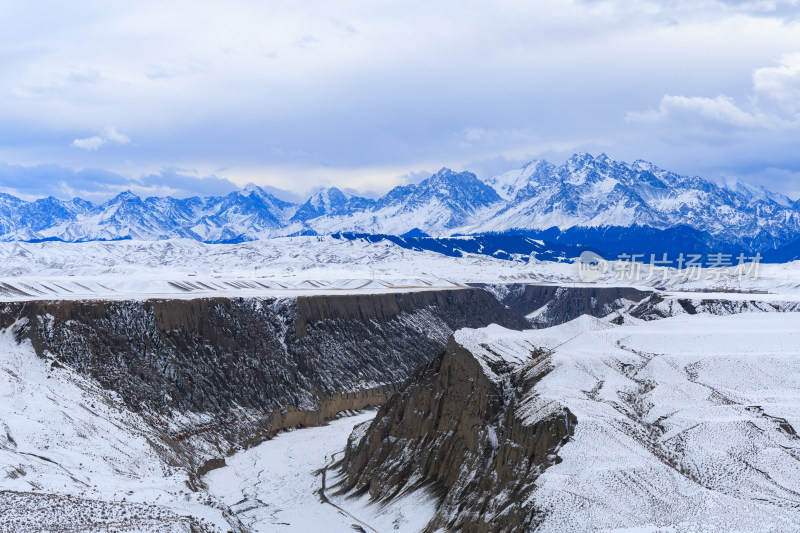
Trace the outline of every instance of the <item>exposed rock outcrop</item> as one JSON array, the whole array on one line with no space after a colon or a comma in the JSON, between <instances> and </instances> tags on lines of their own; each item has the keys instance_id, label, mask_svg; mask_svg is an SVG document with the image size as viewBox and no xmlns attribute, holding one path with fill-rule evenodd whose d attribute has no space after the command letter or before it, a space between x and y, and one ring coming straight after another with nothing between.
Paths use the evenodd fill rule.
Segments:
<instances>
[{"instance_id":1,"label":"exposed rock outcrop","mask_svg":"<svg viewBox=\"0 0 800 533\"><path fill-rule=\"evenodd\" d=\"M727 315L751 312L795 312L800 311L800 302L792 301L769 300L753 298L711 298L671 297L657 293L653 293L628 311L630 315L636 318L646 320L653 320L685 314L691 314L706 313L716 315Z\"/></svg>"},{"instance_id":2,"label":"exposed rock outcrop","mask_svg":"<svg viewBox=\"0 0 800 533\"><path fill-rule=\"evenodd\" d=\"M428 530L487 532L520 530L529 527L537 518L527 502L537 476L550 465L559 461L558 449L572 436L577 419L567 409L553 404L533 415L524 412L525 395L549 369L547 351L535 349L520 361L510 361L491 353L475 354L452 337L441 355L418 370L380 410L371 425L356 428L348 444L341 466L342 477L339 488L341 492L368 493L375 501L388 500L405 491L428 490L440 500L436 515L428 525Z\"/></svg>"},{"instance_id":3,"label":"exposed rock outcrop","mask_svg":"<svg viewBox=\"0 0 800 533\"><path fill-rule=\"evenodd\" d=\"M484 288L489 291L505 305L514 311L528 318L531 324L536 328L549 327L567 322L584 314L600 318L638 302L654 293L630 287L594 286L565 286L537 284L499 284L497 285L485 285Z\"/></svg>"}]
</instances>

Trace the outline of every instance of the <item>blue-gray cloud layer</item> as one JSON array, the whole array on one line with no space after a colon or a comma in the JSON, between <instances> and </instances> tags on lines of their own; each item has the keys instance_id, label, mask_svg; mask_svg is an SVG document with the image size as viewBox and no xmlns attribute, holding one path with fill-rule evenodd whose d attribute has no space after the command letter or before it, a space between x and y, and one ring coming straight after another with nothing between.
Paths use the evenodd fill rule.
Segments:
<instances>
[{"instance_id":1,"label":"blue-gray cloud layer","mask_svg":"<svg viewBox=\"0 0 800 533\"><path fill-rule=\"evenodd\" d=\"M200 195L251 182L299 191L332 184L364 190L382 191L421 172L445 166L474 169L480 174L499 172L535 157L562 158L575 150L604 151L617 159L645 158L682 173L737 176L800 196L800 160L796 146L800 113L800 27L796 2L775 0L639 2L603 1L515 2L323 2L201 2L71 3L36 1L0 4L0 161L27 167L37 179L19 180L12 171L0 176L0 188L28 194L107 193L132 184L147 192L196 190ZM48 177L42 163L58 165Z\"/></svg>"}]
</instances>

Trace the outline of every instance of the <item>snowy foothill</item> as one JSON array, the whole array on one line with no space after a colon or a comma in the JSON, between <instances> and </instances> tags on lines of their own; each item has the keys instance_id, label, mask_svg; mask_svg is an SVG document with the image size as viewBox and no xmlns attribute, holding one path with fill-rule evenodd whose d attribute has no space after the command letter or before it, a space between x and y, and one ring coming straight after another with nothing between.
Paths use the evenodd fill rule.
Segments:
<instances>
[{"instance_id":1,"label":"snowy foothill","mask_svg":"<svg viewBox=\"0 0 800 533\"><path fill-rule=\"evenodd\" d=\"M532 423L565 406L577 417L574 436L558 450L559 461L538 478L529 503L545 519L536 531L797 531L800 527L800 441L795 430L800 426L800 313L747 313L726 316L684 315L644 323L627 316L623 326L585 316L556 327L523 332L505 331L497 326L457 332L456 339L487 364L501 358L522 372L547 371L517 406L517 416ZM549 355L535 364L529 357L542 351Z\"/></svg>"}]
</instances>

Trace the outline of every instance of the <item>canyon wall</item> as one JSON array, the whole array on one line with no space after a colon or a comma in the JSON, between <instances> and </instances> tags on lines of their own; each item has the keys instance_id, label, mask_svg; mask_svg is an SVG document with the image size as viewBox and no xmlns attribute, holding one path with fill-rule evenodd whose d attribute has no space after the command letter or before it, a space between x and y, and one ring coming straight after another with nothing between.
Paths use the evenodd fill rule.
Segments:
<instances>
[{"instance_id":1,"label":"canyon wall","mask_svg":"<svg viewBox=\"0 0 800 533\"><path fill-rule=\"evenodd\" d=\"M127 301L39 301L0 304L0 328L16 324L18 340L29 339L40 356L52 360L52 365L67 365L120 395L128 408L149 418L153 425L163 428L175 441L199 451L198 458L222 457L239 446L250 446L288 427L320 425L340 412L380 405L414 370L443 349L449 336L457 329L499 323L518 330L527 323L484 290L473 288L367 295L333 295L290 298L216 298Z\"/></svg>"},{"instance_id":2,"label":"canyon wall","mask_svg":"<svg viewBox=\"0 0 800 533\"><path fill-rule=\"evenodd\" d=\"M603 317L622 309L651 295L653 291L642 290L630 287L530 284L514 283L516 284L505 284L483 285L485 289L489 291L502 303L520 315L526 316L533 327L549 327L567 322L584 314L597 317Z\"/></svg>"}]
</instances>

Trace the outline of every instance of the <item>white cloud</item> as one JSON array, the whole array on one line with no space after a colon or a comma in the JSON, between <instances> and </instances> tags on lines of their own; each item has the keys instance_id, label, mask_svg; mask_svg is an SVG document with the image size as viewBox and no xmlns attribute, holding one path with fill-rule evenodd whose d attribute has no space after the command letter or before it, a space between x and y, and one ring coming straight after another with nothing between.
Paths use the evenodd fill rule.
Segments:
<instances>
[{"instance_id":1,"label":"white cloud","mask_svg":"<svg viewBox=\"0 0 800 533\"><path fill-rule=\"evenodd\" d=\"M475 142L490 141L497 137L498 132L481 128L466 128L460 133L466 141L470 143Z\"/></svg>"},{"instance_id":2,"label":"white cloud","mask_svg":"<svg viewBox=\"0 0 800 533\"><path fill-rule=\"evenodd\" d=\"M756 94L774 101L789 112L800 112L800 53L783 55L778 66L759 68L753 73L753 84Z\"/></svg>"},{"instance_id":3,"label":"white cloud","mask_svg":"<svg viewBox=\"0 0 800 533\"><path fill-rule=\"evenodd\" d=\"M534 145L541 142L539 135L530 128L520 129L505 129L501 130L495 129L476 127L469 127L459 130L455 135L459 141L457 146L471 150L478 149L487 149L493 151L501 150L504 153L509 150L521 148L529 148ZM504 155L499 153L496 155Z\"/></svg>"},{"instance_id":4,"label":"white cloud","mask_svg":"<svg viewBox=\"0 0 800 533\"><path fill-rule=\"evenodd\" d=\"M89 151L94 151L103 145L106 141L102 138L98 136L91 137L80 139L75 139L72 144L72 146L83 149Z\"/></svg>"},{"instance_id":5,"label":"white cloud","mask_svg":"<svg viewBox=\"0 0 800 533\"><path fill-rule=\"evenodd\" d=\"M698 124L703 124L709 127L722 127L747 129L758 128L773 128L782 125L783 120L778 117L757 111L753 112L747 112L738 107L732 97L720 95L713 98L664 95L657 109L640 112L628 112L625 119L631 123L658 123L672 120L682 122L688 126Z\"/></svg>"},{"instance_id":6,"label":"white cloud","mask_svg":"<svg viewBox=\"0 0 800 533\"><path fill-rule=\"evenodd\" d=\"M671 126L697 129L730 131L737 130L780 130L800 126L800 52L782 55L777 65L757 68L752 71L752 91L743 99L748 103L746 108L737 104L733 97L724 94L712 97L664 95L657 108L644 111L628 111L625 116L626 122L633 124Z\"/></svg>"},{"instance_id":7,"label":"white cloud","mask_svg":"<svg viewBox=\"0 0 800 533\"><path fill-rule=\"evenodd\" d=\"M131 143L130 138L126 135L117 131L115 127L110 126L103 129L101 135L84 138L75 139L72 143L72 146L89 151L95 151L105 144L125 145Z\"/></svg>"},{"instance_id":8,"label":"white cloud","mask_svg":"<svg viewBox=\"0 0 800 533\"><path fill-rule=\"evenodd\" d=\"M109 143L115 144L122 145L130 144L131 140L128 136L119 132L113 127L106 127L103 132L103 138Z\"/></svg>"}]
</instances>

